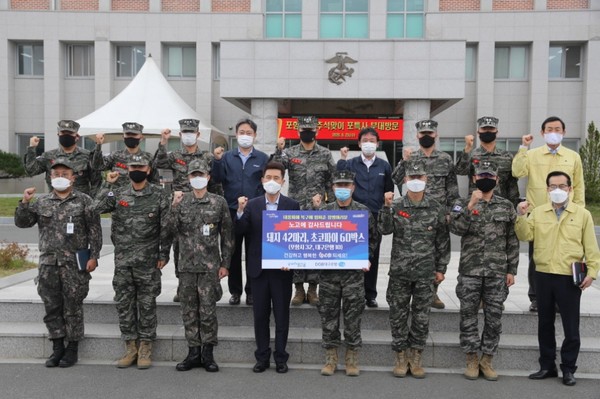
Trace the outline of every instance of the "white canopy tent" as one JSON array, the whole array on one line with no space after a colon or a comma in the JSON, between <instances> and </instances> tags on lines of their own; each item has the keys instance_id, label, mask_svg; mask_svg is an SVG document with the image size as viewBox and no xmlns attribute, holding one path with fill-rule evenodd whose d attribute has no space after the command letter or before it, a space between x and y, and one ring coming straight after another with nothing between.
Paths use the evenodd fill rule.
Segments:
<instances>
[{"instance_id":1,"label":"white canopy tent","mask_svg":"<svg viewBox=\"0 0 600 399\"><path fill-rule=\"evenodd\" d=\"M125 89L103 106L77 121L81 126L79 132L80 136L89 136L98 133L104 133L107 141L121 140L122 135L122 123L127 122L138 122L144 126L144 137L160 137L160 132L167 127L175 134L179 131L178 120L191 118L200 120L200 140L209 144L214 133L223 136L227 136L216 128L203 122L201 116L182 99L167 81L151 56L148 56L144 64L138 73Z\"/></svg>"}]
</instances>

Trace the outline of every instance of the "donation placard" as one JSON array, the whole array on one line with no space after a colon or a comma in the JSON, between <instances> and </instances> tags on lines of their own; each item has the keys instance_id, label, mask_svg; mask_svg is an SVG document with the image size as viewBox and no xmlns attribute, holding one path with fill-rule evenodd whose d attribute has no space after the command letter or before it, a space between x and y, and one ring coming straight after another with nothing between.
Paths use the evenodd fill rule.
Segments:
<instances>
[{"instance_id":1,"label":"donation placard","mask_svg":"<svg viewBox=\"0 0 600 399\"><path fill-rule=\"evenodd\" d=\"M360 269L368 267L368 241L369 211L263 211L262 264L262 269L279 269L283 268L298 269Z\"/></svg>"}]
</instances>

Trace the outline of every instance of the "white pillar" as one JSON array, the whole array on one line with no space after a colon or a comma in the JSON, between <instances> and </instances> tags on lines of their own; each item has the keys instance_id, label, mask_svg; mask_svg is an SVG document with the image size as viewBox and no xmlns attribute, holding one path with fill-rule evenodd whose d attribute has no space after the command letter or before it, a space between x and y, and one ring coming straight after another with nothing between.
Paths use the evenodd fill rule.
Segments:
<instances>
[{"instance_id":1,"label":"white pillar","mask_svg":"<svg viewBox=\"0 0 600 399\"><path fill-rule=\"evenodd\" d=\"M277 125L278 109L278 102L274 99L251 99L251 118L257 125L257 141L256 148L268 154L270 154L274 152L277 139L278 123Z\"/></svg>"},{"instance_id":2,"label":"white pillar","mask_svg":"<svg viewBox=\"0 0 600 399\"><path fill-rule=\"evenodd\" d=\"M64 95L65 61L66 52L60 42L54 39L52 40L44 40L44 98L47 99L44 103L44 117L45 149L50 150L58 147L58 140L56 132L57 122L62 119L72 119L75 117L68 115L63 115L63 110L64 106L63 101Z\"/></svg>"},{"instance_id":3,"label":"white pillar","mask_svg":"<svg viewBox=\"0 0 600 399\"><path fill-rule=\"evenodd\" d=\"M531 73L530 82L530 106L531 118L529 122L529 133L534 135L534 141L531 148L533 148L543 144L543 137L539 134L541 124L548 116L548 70L549 40L540 40L532 42L531 49L531 55L529 58L531 62L530 71L536 71Z\"/></svg>"},{"instance_id":4,"label":"white pillar","mask_svg":"<svg viewBox=\"0 0 600 399\"><path fill-rule=\"evenodd\" d=\"M596 39L588 42L585 66L584 71L584 96L582 121L585 123L584 128L587 133L587 126L592 120L598 128L600 125L600 68L596 67L600 64L600 40ZM583 134L582 138L586 136Z\"/></svg>"},{"instance_id":5,"label":"white pillar","mask_svg":"<svg viewBox=\"0 0 600 399\"><path fill-rule=\"evenodd\" d=\"M418 147L418 142L416 136L416 130L415 123L420 120L430 118L431 100L404 100L404 110L403 117L404 121L403 142L404 146Z\"/></svg>"}]
</instances>

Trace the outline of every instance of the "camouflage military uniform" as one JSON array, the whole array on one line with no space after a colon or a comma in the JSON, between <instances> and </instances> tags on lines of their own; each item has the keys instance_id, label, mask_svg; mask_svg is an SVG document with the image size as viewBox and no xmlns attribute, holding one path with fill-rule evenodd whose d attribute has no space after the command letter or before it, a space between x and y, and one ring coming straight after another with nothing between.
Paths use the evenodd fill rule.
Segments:
<instances>
[{"instance_id":1,"label":"camouflage military uniform","mask_svg":"<svg viewBox=\"0 0 600 399\"><path fill-rule=\"evenodd\" d=\"M456 163L455 170L457 175L467 175L469 179L469 197L476 188L472 180L475 165L483 161L492 161L497 165L499 181L494 190L494 193L509 200L516 206L519 201L519 192L517 180L512 174L512 164L513 156L510 152L501 150L495 148L493 152L488 152L482 147L474 149L471 153L461 153Z\"/></svg>"},{"instance_id":2,"label":"camouflage military uniform","mask_svg":"<svg viewBox=\"0 0 600 399\"><path fill-rule=\"evenodd\" d=\"M133 154L129 153L127 149L123 149L115 151L107 156L103 156L100 145L97 145L96 149L93 153L92 160L92 165L95 170L107 170L119 172L119 178L112 185L112 189L120 189L130 184L127 165L131 160L133 156L141 156L146 159L147 159L151 168L151 175L148 179L149 183L157 184L159 183L158 174L153 155L147 152L139 150L137 153Z\"/></svg>"},{"instance_id":3,"label":"camouflage military uniform","mask_svg":"<svg viewBox=\"0 0 600 399\"><path fill-rule=\"evenodd\" d=\"M460 344L465 354L480 351L488 355L495 355L501 331L502 306L508 294L506 274L516 275L519 257L519 245L514 228L516 213L510 201L494 194L489 202L480 200L471 212L467 209L468 199L458 199L452 209L450 227L451 232L462 237L458 283L456 287L456 294L460 301ZM479 338L477 313L481 299L484 304L484 327L481 339Z\"/></svg>"},{"instance_id":4,"label":"camouflage military uniform","mask_svg":"<svg viewBox=\"0 0 600 399\"><path fill-rule=\"evenodd\" d=\"M445 216L445 207L436 201L425 196L421 202L414 204L406 197L395 200L391 208L384 206L379 213L378 228L381 234L387 235L393 233L393 238L388 288L386 298L390 308L390 321L392 337L392 349L397 352L403 351L409 348L424 350L429 330L429 320L430 306L434 296L433 285L436 271L445 274L450 257L450 243ZM410 331L408 326L409 312L412 308Z\"/></svg>"},{"instance_id":5,"label":"camouflage military uniform","mask_svg":"<svg viewBox=\"0 0 600 399\"><path fill-rule=\"evenodd\" d=\"M93 153L86 149L78 147L71 153L66 153L62 147L45 152L39 156L36 156L36 147L29 146L24 158L24 166L25 170L29 176L34 176L45 172L45 180L50 191L52 191L50 175L52 165L54 160L60 157L69 160L73 167L73 171L76 178L74 183L73 188L90 196L94 196L101 182L101 175L99 171L94 169L92 162Z\"/></svg>"},{"instance_id":6,"label":"camouflage military uniform","mask_svg":"<svg viewBox=\"0 0 600 399\"><path fill-rule=\"evenodd\" d=\"M322 328L322 347L327 349L339 347L341 343L340 324L340 305L342 309L344 325L344 338L347 348L354 350L362 346L361 330L360 330L362 315L365 305L364 272L360 270L321 270L319 278L320 287L319 292L319 302L317 306L321 318ZM324 206L320 210L364 210L369 212L369 252L371 256L377 245L379 235L376 223L368 207L352 200L349 206L341 208L337 201Z\"/></svg>"},{"instance_id":7,"label":"camouflage military uniform","mask_svg":"<svg viewBox=\"0 0 600 399\"><path fill-rule=\"evenodd\" d=\"M229 268L233 248L233 225L227 203L223 197L207 192L203 198L196 198L193 192L184 194L183 201L173 208L169 220L169 232L176 237L180 244L179 271L179 294L186 338L190 347L198 347L204 344L217 345L217 337L218 327L216 309L216 302L223 296L218 276L219 267Z\"/></svg>"},{"instance_id":8,"label":"camouflage military uniform","mask_svg":"<svg viewBox=\"0 0 600 399\"><path fill-rule=\"evenodd\" d=\"M102 245L102 234L99 217L91 210L92 199L85 194L74 190L67 198L62 199L53 192L39 197L36 201L28 204L20 202L15 214L15 225L22 228L31 227L37 223L39 228L39 244L40 256L39 260L38 293L44 302L46 314L44 320L51 340L65 337L70 342L82 340L84 333L83 302L88 293L90 273L78 269L75 254L77 250L89 248L91 252L91 258L98 259ZM73 234L67 234L67 223L73 223Z\"/></svg>"},{"instance_id":9,"label":"camouflage military uniform","mask_svg":"<svg viewBox=\"0 0 600 399\"><path fill-rule=\"evenodd\" d=\"M161 271L156 267L159 260L168 261L170 246L167 233L166 224L169 208L168 198L163 189L149 183L139 191L134 190L131 184L119 190L113 190L111 183L104 183L93 204L96 213L112 212L111 238L115 248L115 270L113 285L122 338L127 341L137 339L150 341L155 339L157 322L156 307L156 298L161 292Z\"/></svg>"},{"instance_id":10,"label":"camouflage military uniform","mask_svg":"<svg viewBox=\"0 0 600 399\"><path fill-rule=\"evenodd\" d=\"M332 176L336 169L330 150L315 143L314 148L310 151L306 151L301 144L296 145L284 150L277 149L276 153L271 156L271 161L274 161L283 163L288 172L288 180L289 184L288 195L291 198L299 202L301 209L310 209L312 205L312 197L316 194L321 194L324 200L330 202L335 199L332 188ZM319 272L314 272L294 270L293 275L293 283L318 283Z\"/></svg>"}]
</instances>

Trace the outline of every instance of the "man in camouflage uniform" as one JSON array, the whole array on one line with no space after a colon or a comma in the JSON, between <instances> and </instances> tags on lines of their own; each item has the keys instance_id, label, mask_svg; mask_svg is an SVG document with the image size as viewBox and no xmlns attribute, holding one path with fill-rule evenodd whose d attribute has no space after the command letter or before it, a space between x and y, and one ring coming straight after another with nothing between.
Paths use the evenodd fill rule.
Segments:
<instances>
[{"instance_id":1,"label":"man in camouflage uniform","mask_svg":"<svg viewBox=\"0 0 600 399\"><path fill-rule=\"evenodd\" d=\"M285 139L279 138L276 151L271 157L271 161L282 162L288 171L288 177L289 185L288 196L300 203L301 210L310 208L313 196L319 194L328 202L332 202L334 198L332 187L332 176L336 168L330 150L317 144L316 140L318 124L318 119L313 116L298 117L298 127L300 143L285 150ZM318 303L317 287L319 273L314 271L294 270L293 282L296 290L291 303L296 306L308 301L312 306ZM305 294L304 285L307 281L309 285L308 292Z\"/></svg>"},{"instance_id":2,"label":"man in camouflage uniform","mask_svg":"<svg viewBox=\"0 0 600 399\"><path fill-rule=\"evenodd\" d=\"M54 160L59 157L65 158L69 161L73 168L75 178L74 187L76 190L92 196L94 196L101 181L101 174L93 168L92 163L93 153L86 149L77 146L80 137L78 131L80 126L77 122L70 120L62 120L58 122L58 128L59 148L45 152L37 157L36 150L40 142L39 138L35 136L30 139L30 144L24 157L24 166L25 170L29 176L34 176L45 172L45 178L49 191L53 190L51 183L51 170Z\"/></svg>"},{"instance_id":3,"label":"man in camouflage uniform","mask_svg":"<svg viewBox=\"0 0 600 399\"><path fill-rule=\"evenodd\" d=\"M474 170L477 164L483 161L491 161L497 165L498 169L498 183L494 189L494 193L510 201L516 206L519 201L519 192L517 180L512 174L512 165L513 155L508 151L498 149L496 143L496 139L499 132L498 127L499 119L491 116L485 116L477 119L477 133L480 143L480 147L473 149L474 141L474 135L469 135L465 136L465 147L463 152L459 156L455 166L455 171L457 175L467 175L469 179L469 196L476 188L475 184L472 179L475 174Z\"/></svg>"},{"instance_id":4,"label":"man in camouflage uniform","mask_svg":"<svg viewBox=\"0 0 600 399\"><path fill-rule=\"evenodd\" d=\"M126 352L116 365L120 368L126 368L137 362L138 369L146 369L151 366L152 344L156 337L157 318L156 307L156 300L161 290L161 270L168 261L170 247L166 227L166 223L169 211L169 200L163 189L148 182L147 178L152 173L148 158L135 154L128 163L130 184L120 189L112 188L119 176L119 171L109 172L93 204L95 210L98 214L112 212L111 238L115 248L115 270L113 280L113 285L122 338L126 343Z\"/></svg>"},{"instance_id":5,"label":"man in camouflage uniform","mask_svg":"<svg viewBox=\"0 0 600 399\"><path fill-rule=\"evenodd\" d=\"M344 331L344 337L346 348L345 363L347 376L358 376L360 372L358 365L358 349L362 346L362 342L360 326L365 303L364 272L368 271L368 267L361 270L321 270L319 276L320 286L320 299L317 307L321 318L322 330L322 347L326 349L326 363L320 374L327 376L333 375L337 367L338 357L337 348L341 345L340 322L340 305L343 311ZM355 174L348 170L334 171L333 184L333 189L336 201L323 205L321 194L315 194L312 200L313 208L327 211L354 210L368 211L369 219L369 258L371 258L379 240L376 221L372 215L368 207L353 200L352 193L355 187L354 182Z\"/></svg>"},{"instance_id":6,"label":"man in camouflage uniform","mask_svg":"<svg viewBox=\"0 0 600 399\"><path fill-rule=\"evenodd\" d=\"M95 170L107 170L117 172L119 177L113 185L113 189L127 186L131 183L128 177L128 164L131 160L133 156L140 156L147 159L151 168L151 176L149 176L148 181L154 184L158 184L158 173L154 163L154 156L147 152L141 150L140 144L143 137L143 125L135 122L126 122L122 124L123 130L123 140L126 147L124 149L118 150L106 156L102 154L101 147L104 142L104 133L96 134L96 149L93 154L92 163Z\"/></svg>"},{"instance_id":7,"label":"man in camouflage uniform","mask_svg":"<svg viewBox=\"0 0 600 399\"><path fill-rule=\"evenodd\" d=\"M418 151L412 152L411 149L405 149L403 159L399 162L392 175L392 178L401 193L405 175L405 162L410 159L417 158L421 159L425 164L425 169L427 173L427 182L425 195L430 199L434 199L441 204L446 206L446 212L449 214L452 204L459 196L458 186L452 158L447 153L437 150L435 146L435 141L438 136L437 130L438 126L437 122L433 120L421 120L415 124L417 131L417 137L420 147ZM434 286L435 293L432 307L439 309L445 308L445 304L440 299L437 294L438 288L437 282Z\"/></svg>"},{"instance_id":8,"label":"man in camouflage uniform","mask_svg":"<svg viewBox=\"0 0 600 399\"><path fill-rule=\"evenodd\" d=\"M474 180L477 189L472 194L470 199L458 199L452 209L450 227L451 232L461 237L461 252L458 281L455 292L460 301L460 346L466 354L467 367L464 374L467 379L478 379L480 370L486 380L496 381L498 376L492 365L492 359L497 349L501 331L501 320L504 302L508 294L508 287L514 284L514 277L517 272L519 256L519 244L515 231L516 210L510 201L493 193L498 180L497 166L490 161L482 161L476 165ZM481 339L478 330L478 309L483 300L484 326ZM480 360L478 355L479 351L483 352Z\"/></svg>"},{"instance_id":9,"label":"man in camouflage uniform","mask_svg":"<svg viewBox=\"0 0 600 399\"><path fill-rule=\"evenodd\" d=\"M210 168L212 166L213 156L210 152L201 150L198 144L198 140L200 135L199 128L200 121L196 119L179 119L180 131L179 135L181 140L182 149L168 152L167 147L168 141L171 134L171 129L164 129L161 133L161 138L156 155L156 164L157 168L171 170L173 175L172 187L172 191L190 192L192 189L189 182L188 175L188 166L191 161L201 159L207 162ZM178 264L179 258L179 246L176 238L173 245L176 278L179 274ZM219 195L223 195L222 186L209 180L208 191ZM179 302L179 297L177 293L173 299L174 302Z\"/></svg>"},{"instance_id":10,"label":"man in camouflage uniform","mask_svg":"<svg viewBox=\"0 0 600 399\"><path fill-rule=\"evenodd\" d=\"M408 190L405 197L393 201L393 192L385 192L385 204L379 213L378 228L380 233L385 235L393 233L392 254L390 266L387 299L390 309L389 315L392 335L392 349L397 353L393 374L397 377L404 377L409 369L414 378L425 378L425 371L422 366L422 352L425 347L429 330L429 313L434 294L434 282L439 284L443 280L450 257L450 243L445 216L446 212L445 206L425 195L427 176L424 164L418 160L405 162L405 180ZM410 321L410 328L408 322L411 309Z\"/></svg>"},{"instance_id":11,"label":"man in camouflage uniform","mask_svg":"<svg viewBox=\"0 0 600 399\"><path fill-rule=\"evenodd\" d=\"M70 367L78 361L78 342L84 337L83 299L88 295L90 275L96 268L102 244L102 234L99 217L91 210L92 200L89 196L74 189L73 184L75 177L73 166L67 158L56 158L51 168L50 175L53 191L31 203L36 188L27 188L15 212L14 222L17 227L25 228L33 226L37 223L39 228L39 259L38 292L45 305L45 322L53 348L52 354L45 363L46 367ZM79 269L76 258L76 251L89 249L89 260ZM65 337L68 342L66 350L64 346Z\"/></svg>"},{"instance_id":12,"label":"man in camouflage uniform","mask_svg":"<svg viewBox=\"0 0 600 399\"><path fill-rule=\"evenodd\" d=\"M207 192L210 169L206 160L194 160L189 163L188 176L193 192L175 192L172 204L173 208L169 220L169 235L175 235L181 246L179 265L179 294L186 339L189 347L188 356L175 367L179 372L202 366L209 372L215 372L219 370L213 356L213 348L217 343L218 324L216 310L216 303L222 296L220 280L228 275L228 270L233 249L233 224L227 203L224 197Z\"/></svg>"}]
</instances>

